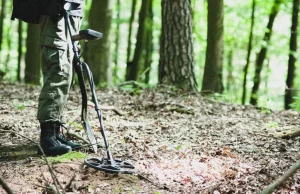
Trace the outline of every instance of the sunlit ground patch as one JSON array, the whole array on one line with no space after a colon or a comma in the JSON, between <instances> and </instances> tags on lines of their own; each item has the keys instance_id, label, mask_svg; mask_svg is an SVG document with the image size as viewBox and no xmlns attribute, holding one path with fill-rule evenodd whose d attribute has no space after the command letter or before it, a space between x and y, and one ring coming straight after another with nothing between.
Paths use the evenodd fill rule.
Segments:
<instances>
[{"instance_id":1,"label":"sunlit ground patch","mask_svg":"<svg viewBox=\"0 0 300 194\"><path fill-rule=\"evenodd\" d=\"M232 154L229 150L225 148L221 154L217 156L201 155L202 156L196 155L188 154L183 157L181 156L175 155L173 159L162 158L162 156L157 160L145 160L141 161L136 165L139 172L147 176L156 182L161 185L165 185L171 187L191 186L196 187L202 187L210 183L222 181L224 179L236 179L250 172L248 171L253 168L250 164L243 163L239 161L238 157Z\"/></svg>"}]
</instances>

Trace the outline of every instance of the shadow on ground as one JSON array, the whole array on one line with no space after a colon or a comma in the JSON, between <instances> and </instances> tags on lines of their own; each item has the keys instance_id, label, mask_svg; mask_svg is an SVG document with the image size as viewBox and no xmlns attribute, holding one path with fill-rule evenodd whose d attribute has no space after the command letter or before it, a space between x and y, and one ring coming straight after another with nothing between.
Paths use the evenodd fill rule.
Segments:
<instances>
[{"instance_id":1,"label":"shadow on ground","mask_svg":"<svg viewBox=\"0 0 300 194\"><path fill-rule=\"evenodd\" d=\"M22 145L14 145L4 146L0 146L0 162L4 162L22 160L30 157L34 157L38 156L37 153L37 149L38 149L37 145L31 144L24 144Z\"/></svg>"}]
</instances>

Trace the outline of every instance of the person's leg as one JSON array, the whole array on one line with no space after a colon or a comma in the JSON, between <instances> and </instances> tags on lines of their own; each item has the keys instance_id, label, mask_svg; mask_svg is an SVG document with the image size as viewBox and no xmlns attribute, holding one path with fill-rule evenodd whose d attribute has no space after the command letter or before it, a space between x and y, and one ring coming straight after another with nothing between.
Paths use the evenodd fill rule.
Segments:
<instances>
[{"instance_id":1,"label":"person's leg","mask_svg":"<svg viewBox=\"0 0 300 194\"><path fill-rule=\"evenodd\" d=\"M67 140L64 136L62 132L62 130L64 126L60 125L60 126L56 128L56 136L58 141L64 144L69 146L73 149L78 149L76 148L80 147L80 144L75 143ZM70 23L71 31L73 35L78 33L79 30L81 25L82 18L80 17L71 16L69 19ZM72 46L71 42L69 42L68 47L68 60L72 62L70 63L73 64L72 61L74 57L74 54L72 50L73 49ZM65 118L64 118L62 114L61 124L62 123L64 123ZM69 38L68 40L70 40ZM72 72L73 74L73 71Z\"/></svg>"},{"instance_id":2,"label":"person's leg","mask_svg":"<svg viewBox=\"0 0 300 194\"><path fill-rule=\"evenodd\" d=\"M60 132L60 125L66 122L63 115L63 111L66 104L72 79L72 65L73 53L71 50L71 44L67 29L65 20L62 18L56 22L52 21L49 17L45 16L41 22L41 38L40 42L41 46L41 55L42 70L44 78L44 83L39 98L38 110L37 117L41 124L41 138L40 142L43 149L47 155L57 155L66 153L71 151L71 147L63 144L57 138ZM79 30L81 18L74 18L78 20L76 25L73 18L71 18L71 29L75 32Z\"/></svg>"}]
</instances>

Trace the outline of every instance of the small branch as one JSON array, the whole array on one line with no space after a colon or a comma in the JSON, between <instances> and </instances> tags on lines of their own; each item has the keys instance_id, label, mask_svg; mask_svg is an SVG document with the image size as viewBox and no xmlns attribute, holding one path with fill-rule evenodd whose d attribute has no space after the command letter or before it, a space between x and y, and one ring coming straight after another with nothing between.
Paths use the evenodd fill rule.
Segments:
<instances>
[{"instance_id":1,"label":"small branch","mask_svg":"<svg viewBox=\"0 0 300 194\"><path fill-rule=\"evenodd\" d=\"M194 115L196 113L191 109L184 108L170 107L172 108L168 108L168 110L173 111L180 113L182 113Z\"/></svg>"},{"instance_id":2,"label":"small branch","mask_svg":"<svg viewBox=\"0 0 300 194\"><path fill-rule=\"evenodd\" d=\"M75 180L76 176L76 174L74 174L68 183L67 185L66 183L65 190L65 191L72 190L73 182Z\"/></svg>"},{"instance_id":3,"label":"small branch","mask_svg":"<svg viewBox=\"0 0 300 194\"><path fill-rule=\"evenodd\" d=\"M103 110L111 110L117 114L117 115L122 116L125 114L113 106L101 106L99 107Z\"/></svg>"},{"instance_id":4,"label":"small branch","mask_svg":"<svg viewBox=\"0 0 300 194\"><path fill-rule=\"evenodd\" d=\"M3 188L8 194L13 194L12 190L10 188L6 183L2 177L0 175L0 184Z\"/></svg>"},{"instance_id":5,"label":"small branch","mask_svg":"<svg viewBox=\"0 0 300 194\"><path fill-rule=\"evenodd\" d=\"M101 145L103 143L94 143L96 144L91 144L79 146L78 148L91 147L89 146L97 145Z\"/></svg>"},{"instance_id":6,"label":"small branch","mask_svg":"<svg viewBox=\"0 0 300 194\"><path fill-rule=\"evenodd\" d=\"M80 140L86 143L86 144L90 144L90 142L84 138L80 136L75 133L74 133L69 130L67 130L67 136L75 137L75 138Z\"/></svg>"},{"instance_id":7,"label":"small branch","mask_svg":"<svg viewBox=\"0 0 300 194\"><path fill-rule=\"evenodd\" d=\"M300 160L298 160L286 173L272 183L263 190L260 194L270 194L279 186L294 174L300 167Z\"/></svg>"},{"instance_id":8,"label":"small branch","mask_svg":"<svg viewBox=\"0 0 300 194\"><path fill-rule=\"evenodd\" d=\"M52 168L49 163L43 150L39 143L37 143L29 138L25 136L22 135L16 131L12 129L11 131L4 130L0 129L0 131L6 132L10 132L12 131L17 135L28 140L33 143L37 145L38 147L38 149L40 149L42 153L42 157L46 163L50 172L52 178L55 185L57 191L59 191L57 183L58 183L61 188L62 189L63 189L62 185L61 185L56 176Z\"/></svg>"},{"instance_id":9,"label":"small branch","mask_svg":"<svg viewBox=\"0 0 300 194\"><path fill-rule=\"evenodd\" d=\"M158 187L162 189L169 190L171 189L166 186L162 186L154 182L148 178L140 174L137 174L137 176L139 179L143 179L149 182Z\"/></svg>"},{"instance_id":10,"label":"small branch","mask_svg":"<svg viewBox=\"0 0 300 194\"><path fill-rule=\"evenodd\" d=\"M117 115L122 116L126 114L124 113L113 106L100 106L100 109L103 110L111 110L117 114ZM89 103L90 106L94 107L94 104L93 103Z\"/></svg>"},{"instance_id":11,"label":"small branch","mask_svg":"<svg viewBox=\"0 0 300 194\"><path fill-rule=\"evenodd\" d=\"M170 103L166 102L168 103L154 104L152 103L148 105L145 105L151 108L166 108L166 110L171 111L176 111L174 112L189 114L194 115L195 113L195 111L191 108L189 108L183 105L179 104Z\"/></svg>"},{"instance_id":12,"label":"small branch","mask_svg":"<svg viewBox=\"0 0 300 194\"><path fill-rule=\"evenodd\" d=\"M139 82L135 81L131 80L133 81L128 81L121 83L118 85L116 86L119 88L123 87L124 86L130 85L134 87L139 87L138 83Z\"/></svg>"},{"instance_id":13,"label":"small branch","mask_svg":"<svg viewBox=\"0 0 300 194\"><path fill-rule=\"evenodd\" d=\"M286 85L285 89L291 91L300 91L299 89L290 88L287 86Z\"/></svg>"},{"instance_id":14,"label":"small branch","mask_svg":"<svg viewBox=\"0 0 300 194\"><path fill-rule=\"evenodd\" d=\"M254 133L250 132L247 132L250 134L254 136L260 136L268 138L272 138L280 141L285 141L283 139L273 135L268 135L255 132Z\"/></svg>"},{"instance_id":15,"label":"small branch","mask_svg":"<svg viewBox=\"0 0 300 194\"><path fill-rule=\"evenodd\" d=\"M296 137L300 135L300 129L291 128L291 129L280 132L275 133L274 136L278 137L279 138L283 138L285 139L292 138Z\"/></svg>"}]
</instances>

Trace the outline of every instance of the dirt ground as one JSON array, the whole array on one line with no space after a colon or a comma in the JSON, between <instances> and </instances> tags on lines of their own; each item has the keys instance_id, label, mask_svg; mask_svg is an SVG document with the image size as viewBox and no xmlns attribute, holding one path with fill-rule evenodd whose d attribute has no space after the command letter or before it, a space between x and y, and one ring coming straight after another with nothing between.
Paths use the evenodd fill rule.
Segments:
<instances>
[{"instance_id":1,"label":"dirt ground","mask_svg":"<svg viewBox=\"0 0 300 194\"><path fill-rule=\"evenodd\" d=\"M141 193L158 194L181 193L211 193L215 194L224 193L258 193L269 184L285 172L296 162L299 151L299 138L283 139L273 137L273 133L293 128L297 129L300 125L299 113L294 111L274 111L247 106L219 103L213 99L203 98L200 94L182 92L164 88L157 88L131 91L119 89L99 90L97 94L103 113L105 130L113 156L131 162L136 168L136 172L131 175L105 173L84 165L84 158L72 158L59 162L49 159L52 168L60 184L69 193ZM1 82L0 90L0 175L15 193L52 193L50 188L54 186L49 169L42 157L37 155L37 147L35 143L39 141L39 124L36 119L37 103L40 87L5 83ZM78 89L73 89L71 93L66 111L68 118L68 129L82 137L86 138L80 123L81 101L81 96ZM86 147L80 150L86 158L95 157L102 158L106 153L93 103L89 103L89 119L98 142L99 153L95 154ZM284 183L275 193L291 193L295 194L300 192L300 175L298 171L294 176ZM1 186L0 193L5 193Z\"/></svg>"}]
</instances>

